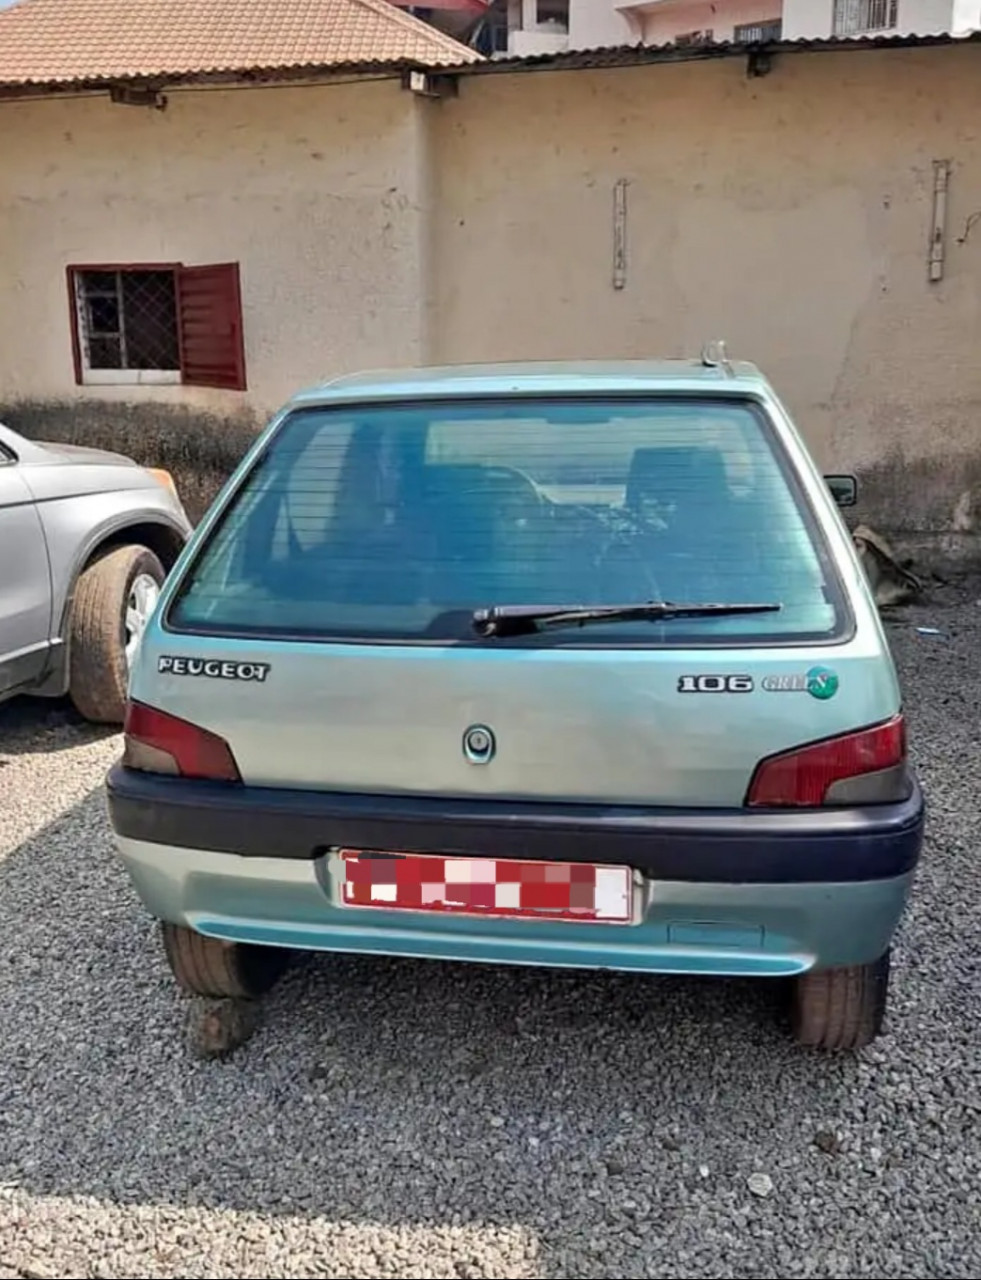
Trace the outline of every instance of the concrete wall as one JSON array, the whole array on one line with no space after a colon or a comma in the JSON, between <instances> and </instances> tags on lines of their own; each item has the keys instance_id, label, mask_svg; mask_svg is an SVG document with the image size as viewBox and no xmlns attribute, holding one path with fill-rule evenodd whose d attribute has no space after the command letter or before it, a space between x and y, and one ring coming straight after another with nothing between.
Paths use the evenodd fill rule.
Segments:
<instances>
[{"instance_id":1,"label":"concrete wall","mask_svg":"<svg viewBox=\"0 0 981 1280\"><path fill-rule=\"evenodd\" d=\"M0 104L0 396L3 400L90 397L94 389L74 386L65 267L71 263L182 262L188 265L236 260L241 263L250 405L261 411L277 404L300 384L365 360L410 364L421 357L424 343L419 299L425 288L428 182L423 102L388 82L322 87L173 93L166 111L114 106L105 97ZM140 403L191 404L211 412L239 412L241 394L173 388L139 388ZM98 390L100 399L125 402L135 394L132 387Z\"/></svg>"},{"instance_id":2,"label":"concrete wall","mask_svg":"<svg viewBox=\"0 0 981 1280\"><path fill-rule=\"evenodd\" d=\"M961 35L981 29L981 3L977 0L953 0L953 8L951 29L954 34Z\"/></svg>"},{"instance_id":3,"label":"concrete wall","mask_svg":"<svg viewBox=\"0 0 981 1280\"><path fill-rule=\"evenodd\" d=\"M954 24L954 7L953 0L899 0L897 11L897 20L896 33L900 35L919 35L938 34L951 31Z\"/></svg>"},{"instance_id":4,"label":"concrete wall","mask_svg":"<svg viewBox=\"0 0 981 1280\"><path fill-rule=\"evenodd\" d=\"M429 135L425 119L432 106L389 82L267 90L172 93L166 112L110 105L106 98L0 103L0 418L29 435L119 448L143 461L172 469L191 515L200 515L260 424L297 388L353 366L413 364L425 359L427 310L421 303L431 273ZM77 387L74 382L66 269L67 264L181 262L190 265L233 260L240 262L249 391L242 393L180 387Z\"/></svg>"},{"instance_id":5,"label":"concrete wall","mask_svg":"<svg viewBox=\"0 0 981 1280\"><path fill-rule=\"evenodd\" d=\"M975 0L898 0L897 25L892 31L896 35L918 35L937 34L953 30L963 33L977 27L979 6ZM784 0L784 37L788 39L809 38L825 38L833 33L834 0Z\"/></svg>"},{"instance_id":6,"label":"concrete wall","mask_svg":"<svg viewBox=\"0 0 981 1280\"><path fill-rule=\"evenodd\" d=\"M698 30L712 30L717 41L731 40L735 25L773 20L781 16L782 0L652 0L627 3L622 0L570 0L570 23L569 48L582 49L629 43L665 44L671 42L680 34ZM807 0L819 6L822 0Z\"/></svg>"},{"instance_id":7,"label":"concrete wall","mask_svg":"<svg viewBox=\"0 0 981 1280\"><path fill-rule=\"evenodd\" d=\"M640 24L618 9L616 0L570 0L570 22L569 47L575 49L585 49L641 42Z\"/></svg>"},{"instance_id":8,"label":"concrete wall","mask_svg":"<svg viewBox=\"0 0 981 1280\"><path fill-rule=\"evenodd\" d=\"M732 40L734 26L783 18L785 38L827 38L832 32L833 0L650 0L624 4L623 0L570 0L569 49L582 49L636 42L659 44L672 42L679 34L711 28L717 40ZM899 0L896 34L932 34L948 31L963 34L981 27L981 0ZM514 52L541 52L552 37L534 43L536 38L523 36L515 45ZM535 24L529 18L525 24L530 30ZM531 11L532 0L526 0L525 8ZM515 0L515 10L520 9L521 0Z\"/></svg>"},{"instance_id":9,"label":"concrete wall","mask_svg":"<svg viewBox=\"0 0 981 1280\"><path fill-rule=\"evenodd\" d=\"M568 32L557 30L532 30L519 29L510 31L508 41L508 55L516 57L536 57L542 55L551 55L567 51L570 45Z\"/></svg>"},{"instance_id":10,"label":"concrete wall","mask_svg":"<svg viewBox=\"0 0 981 1280\"><path fill-rule=\"evenodd\" d=\"M634 9L642 21L644 43L653 45L670 43L680 34L711 29L715 41L727 41L733 39L734 27L738 25L770 21L781 17L781 0L684 0L670 0L670 3L654 3Z\"/></svg>"},{"instance_id":11,"label":"concrete wall","mask_svg":"<svg viewBox=\"0 0 981 1280\"><path fill-rule=\"evenodd\" d=\"M883 531L949 532L974 526L974 493L981 485L981 222L964 232L981 201L981 47L778 56L768 77L747 79L744 58L614 70L465 77L456 100L423 102L392 84L174 94L166 113L111 106L99 99L0 106L0 414L33 432L111 444L192 470L201 455L212 478L238 453L249 430L298 386L350 368L444 361L697 354L706 338L725 337L733 355L753 359L772 377L825 468L861 472L869 501L863 513ZM247 394L177 388L75 388L64 265L87 260L208 262L241 261L250 388ZM944 280L927 281L927 251L936 158L952 161ZM627 277L623 290L612 288L613 187L628 180Z\"/></svg>"},{"instance_id":12,"label":"concrete wall","mask_svg":"<svg viewBox=\"0 0 981 1280\"><path fill-rule=\"evenodd\" d=\"M829 469L859 469L867 481L867 515L884 529L947 530L965 522L972 488L981 477L981 224L959 245L967 219L981 204L981 48L962 46L943 49L784 55L766 78L748 80L742 59L597 72L474 78L438 113L436 239L440 249L434 295L432 356L440 360L696 354L707 337L724 336L734 354L757 361L774 380L821 462ZM926 275L935 157L952 160L945 279L932 285ZM611 283L613 186L619 177L628 179L628 278L621 292Z\"/></svg>"}]
</instances>

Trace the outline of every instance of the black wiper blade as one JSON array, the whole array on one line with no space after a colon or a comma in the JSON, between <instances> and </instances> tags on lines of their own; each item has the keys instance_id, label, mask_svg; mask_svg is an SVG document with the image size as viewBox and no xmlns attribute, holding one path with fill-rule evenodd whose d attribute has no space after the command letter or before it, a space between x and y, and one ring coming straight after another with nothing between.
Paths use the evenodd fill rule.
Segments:
<instances>
[{"instance_id":1,"label":"black wiper blade","mask_svg":"<svg viewBox=\"0 0 981 1280\"><path fill-rule=\"evenodd\" d=\"M471 624L478 635L485 638L525 635L552 629L587 626L609 622L647 620L654 622L678 618L722 617L777 612L782 608L782 603L678 603L667 601L654 601L633 605L576 606L501 605L474 611Z\"/></svg>"}]
</instances>

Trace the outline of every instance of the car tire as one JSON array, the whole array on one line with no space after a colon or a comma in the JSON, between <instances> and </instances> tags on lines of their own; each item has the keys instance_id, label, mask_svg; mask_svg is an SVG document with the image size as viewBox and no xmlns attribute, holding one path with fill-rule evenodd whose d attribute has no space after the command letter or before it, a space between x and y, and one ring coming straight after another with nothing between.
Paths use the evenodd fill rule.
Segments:
<instances>
[{"instance_id":1,"label":"car tire","mask_svg":"<svg viewBox=\"0 0 981 1280\"><path fill-rule=\"evenodd\" d=\"M166 957L178 985L188 994L212 998L255 999L267 993L286 969L290 956L289 952L280 948L230 942L205 936L186 927L161 921L161 932Z\"/></svg>"},{"instance_id":2,"label":"car tire","mask_svg":"<svg viewBox=\"0 0 981 1280\"><path fill-rule=\"evenodd\" d=\"M82 572L76 585L71 614L69 662L69 695L76 709L85 719L97 723L120 725L124 719L129 671L127 648L131 638L127 630L132 595L139 585L145 593L149 582L154 583L157 594L164 581L165 571L156 555L146 547L133 544L113 548L90 563Z\"/></svg>"},{"instance_id":3,"label":"car tire","mask_svg":"<svg viewBox=\"0 0 981 1280\"><path fill-rule=\"evenodd\" d=\"M802 1045L828 1050L855 1050L871 1043L881 1032L887 1004L890 969L890 954L888 950L878 961L863 965L811 971L795 979L793 1002L793 1026L795 1037Z\"/></svg>"}]
</instances>

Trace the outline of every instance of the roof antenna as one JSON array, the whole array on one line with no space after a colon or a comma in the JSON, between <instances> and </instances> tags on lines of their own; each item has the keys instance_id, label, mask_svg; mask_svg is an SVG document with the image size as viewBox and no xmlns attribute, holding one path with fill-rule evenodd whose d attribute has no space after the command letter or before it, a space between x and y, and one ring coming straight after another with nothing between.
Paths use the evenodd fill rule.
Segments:
<instances>
[{"instance_id":1,"label":"roof antenna","mask_svg":"<svg viewBox=\"0 0 981 1280\"><path fill-rule=\"evenodd\" d=\"M708 341L703 347L701 357L701 362L705 367L714 368L722 367L728 376L733 376L733 370L727 354L725 341L720 339Z\"/></svg>"}]
</instances>

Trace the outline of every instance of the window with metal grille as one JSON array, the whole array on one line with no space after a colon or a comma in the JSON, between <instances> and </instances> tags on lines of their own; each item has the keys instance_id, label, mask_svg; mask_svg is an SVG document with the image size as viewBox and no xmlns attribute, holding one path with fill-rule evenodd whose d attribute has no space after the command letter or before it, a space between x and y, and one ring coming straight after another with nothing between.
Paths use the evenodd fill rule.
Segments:
<instances>
[{"instance_id":1,"label":"window with metal grille","mask_svg":"<svg viewBox=\"0 0 981 1280\"><path fill-rule=\"evenodd\" d=\"M509 32L506 15L492 14L487 25L484 45L475 45L485 57L495 54L507 54L509 50Z\"/></svg>"},{"instance_id":2,"label":"window with metal grille","mask_svg":"<svg viewBox=\"0 0 981 1280\"><path fill-rule=\"evenodd\" d=\"M79 385L180 383L245 391L246 383L239 273L237 263L187 268L181 264L72 266L67 270L72 312L72 338L76 381Z\"/></svg>"},{"instance_id":3,"label":"window with metal grille","mask_svg":"<svg viewBox=\"0 0 981 1280\"><path fill-rule=\"evenodd\" d=\"M898 15L898 0L834 0L833 23L833 35L838 36L847 36L891 29L897 27Z\"/></svg>"},{"instance_id":4,"label":"window with metal grille","mask_svg":"<svg viewBox=\"0 0 981 1280\"><path fill-rule=\"evenodd\" d=\"M779 17L775 19L753 23L737 25L734 27L733 38L734 42L750 44L777 41L782 38L782 21Z\"/></svg>"}]
</instances>

